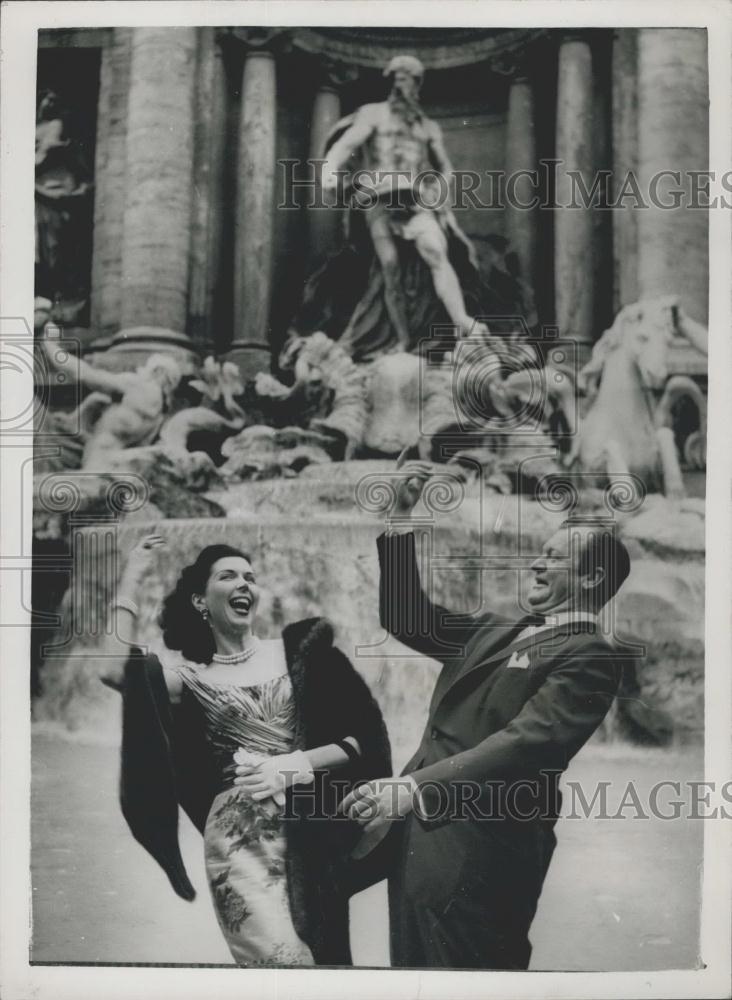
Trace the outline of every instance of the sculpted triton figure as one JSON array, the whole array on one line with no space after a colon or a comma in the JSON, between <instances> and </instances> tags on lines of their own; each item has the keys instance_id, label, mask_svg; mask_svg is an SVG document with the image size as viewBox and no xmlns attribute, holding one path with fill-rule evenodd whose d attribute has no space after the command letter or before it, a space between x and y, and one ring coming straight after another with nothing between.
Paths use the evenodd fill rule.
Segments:
<instances>
[{"instance_id":1,"label":"sculpted triton figure","mask_svg":"<svg viewBox=\"0 0 732 1000\"><path fill-rule=\"evenodd\" d=\"M415 322L410 309L398 239L409 242L429 269L434 291L461 337L476 331L488 335L488 329L468 315L459 277L450 259L449 239L456 237L470 266L478 272L473 246L460 229L449 206L452 169L438 124L425 116L418 101L424 70L419 60L406 54L394 57L383 74L392 81L392 91L387 101L365 105L332 129L322 176L325 191L336 188L339 175L347 165L355 191L354 204L361 209L383 277L383 294L386 310L399 348L408 351L415 341ZM358 354L357 343L375 308L374 296L367 291L355 311L342 337ZM427 335L427 329L417 329L418 336ZM358 170L353 160L359 156Z\"/></svg>"},{"instance_id":2,"label":"sculpted triton figure","mask_svg":"<svg viewBox=\"0 0 732 1000\"><path fill-rule=\"evenodd\" d=\"M109 372L93 366L82 359L74 359L54 347L55 336L46 336L41 342L46 362L51 370L63 373L68 382L82 384L90 393L81 405L100 412L93 426L87 426L81 467L98 473L120 468L121 453L148 446L156 441L169 411L172 396L182 377L180 366L173 358L162 354L153 354L134 372Z\"/></svg>"}]
</instances>

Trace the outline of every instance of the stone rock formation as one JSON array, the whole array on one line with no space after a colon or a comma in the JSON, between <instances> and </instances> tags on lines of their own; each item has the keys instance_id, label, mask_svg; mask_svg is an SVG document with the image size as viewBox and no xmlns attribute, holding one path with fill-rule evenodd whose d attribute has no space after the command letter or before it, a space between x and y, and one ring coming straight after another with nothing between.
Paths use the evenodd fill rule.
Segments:
<instances>
[{"instance_id":1,"label":"stone rock formation","mask_svg":"<svg viewBox=\"0 0 732 1000\"><path fill-rule=\"evenodd\" d=\"M219 471L228 479L264 478L295 474L306 465L350 458L361 445L367 418L367 399L366 378L363 369L355 365L342 348L319 331L307 337L290 336L281 354L279 364L285 378L291 378L291 384L286 384L267 372L259 372L238 398L246 426L223 444L221 451L227 460Z\"/></svg>"},{"instance_id":2,"label":"stone rock formation","mask_svg":"<svg viewBox=\"0 0 732 1000\"><path fill-rule=\"evenodd\" d=\"M343 453L337 457L350 458L362 442L367 406L364 374L341 347L320 331L307 337L291 336L280 357L280 366L283 371L292 373L294 381L288 400L302 400L304 407L298 426L306 419L309 428L344 441Z\"/></svg>"},{"instance_id":3,"label":"stone rock formation","mask_svg":"<svg viewBox=\"0 0 732 1000\"><path fill-rule=\"evenodd\" d=\"M296 476L305 466L312 464L328 464L332 461L326 449L331 440L325 435L295 427L278 429L262 425L255 425L245 429L222 445L222 453L227 459L218 471L225 482L267 479Z\"/></svg>"},{"instance_id":4,"label":"stone rock formation","mask_svg":"<svg viewBox=\"0 0 732 1000\"><path fill-rule=\"evenodd\" d=\"M406 353L396 353L382 356L365 367L368 373L368 416L362 443L371 452L387 456L396 456L405 446L413 446L418 443L421 432L420 370L421 362L418 356Z\"/></svg>"},{"instance_id":5,"label":"stone rock formation","mask_svg":"<svg viewBox=\"0 0 732 1000\"><path fill-rule=\"evenodd\" d=\"M427 367L423 379L420 452L424 458L459 465L467 479L480 478L490 490L498 492L534 492L538 483L562 471L557 459L558 440L552 420L555 390L546 387L554 384L548 369L537 368L533 349L525 348L517 358L512 352L515 345L499 343L493 338L487 342L479 339L459 344L451 362ZM506 375L507 359L518 369ZM565 392L572 393L572 386L567 383Z\"/></svg>"}]
</instances>

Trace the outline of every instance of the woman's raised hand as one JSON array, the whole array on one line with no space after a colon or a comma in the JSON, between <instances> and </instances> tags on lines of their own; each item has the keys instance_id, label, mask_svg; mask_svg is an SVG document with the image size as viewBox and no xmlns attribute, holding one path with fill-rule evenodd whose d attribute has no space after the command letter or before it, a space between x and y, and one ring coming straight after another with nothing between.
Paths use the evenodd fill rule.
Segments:
<instances>
[{"instance_id":1,"label":"woman's raised hand","mask_svg":"<svg viewBox=\"0 0 732 1000\"><path fill-rule=\"evenodd\" d=\"M160 550L165 544L163 537L157 534L150 534L142 538L131 550L120 580L110 595L108 629L104 641L104 655L101 660L100 680L112 687L122 691L125 673L125 663L129 654L130 644L135 644L137 625L140 609L137 603L138 591L143 576L157 560ZM125 634L123 639L120 633L120 624Z\"/></svg>"},{"instance_id":2,"label":"woman's raised hand","mask_svg":"<svg viewBox=\"0 0 732 1000\"><path fill-rule=\"evenodd\" d=\"M131 550L124 571L124 580L138 582L158 560L160 550L166 546L165 540L161 535L154 533L143 537Z\"/></svg>"}]
</instances>

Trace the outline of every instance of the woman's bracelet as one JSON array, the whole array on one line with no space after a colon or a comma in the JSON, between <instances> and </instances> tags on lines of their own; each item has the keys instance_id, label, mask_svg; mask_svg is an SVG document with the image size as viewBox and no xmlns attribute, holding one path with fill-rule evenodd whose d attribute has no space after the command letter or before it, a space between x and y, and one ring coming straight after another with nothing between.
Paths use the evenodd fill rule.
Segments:
<instances>
[{"instance_id":1,"label":"woman's bracelet","mask_svg":"<svg viewBox=\"0 0 732 1000\"><path fill-rule=\"evenodd\" d=\"M140 611L139 607L133 600L123 597L119 597L112 600L109 605L110 611L117 608L126 610L135 617L139 617Z\"/></svg>"},{"instance_id":2,"label":"woman's bracelet","mask_svg":"<svg viewBox=\"0 0 732 1000\"><path fill-rule=\"evenodd\" d=\"M344 740L335 740L333 743L345 752L348 758L350 764L355 764L359 762L361 758L359 751L348 740L342 739Z\"/></svg>"}]
</instances>

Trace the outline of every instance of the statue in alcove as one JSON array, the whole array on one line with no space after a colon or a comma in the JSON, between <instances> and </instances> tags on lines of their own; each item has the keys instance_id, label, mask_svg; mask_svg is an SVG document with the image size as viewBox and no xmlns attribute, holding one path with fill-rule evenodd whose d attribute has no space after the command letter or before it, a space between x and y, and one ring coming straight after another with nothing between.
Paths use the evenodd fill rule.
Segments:
<instances>
[{"instance_id":1,"label":"statue in alcove","mask_svg":"<svg viewBox=\"0 0 732 1000\"><path fill-rule=\"evenodd\" d=\"M424 72L421 62L412 56L400 55L391 60L384 73L393 86L387 101L365 105L333 126L326 141L323 188L333 190L344 173L351 200L345 245L311 276L305 287L303 305L295 324L302 333L323 330L340 343L356 362L370 361L387 352L409 352L436 327L452 327L459 337L488 337L490 333L512 332L511 320L488 327L474 317L522 317L530 328L536 321L525 288L511 267L506 241L497 236L488 242L487 253L491 270L486 280L480 274L474 246L458 224L451 207L452 168L439 125L424 114L418 99Z\"/></svg>"},{"instance_id":2,"label":"statue in alcove","mask_svg":"<svg viewBox=\"0 0 732 1000\"><path fill-rule=\"evenodd\" d=\"M84 161L79 144L66 135L65 115L57 95L50 90L42 93L37 110L35 145L35 272L36 294L52 300L54 319L66 326L74 326L87 303L89 293L86 255L91 251L91 184L88 166Z\"/></svg>"}]
</instances>

